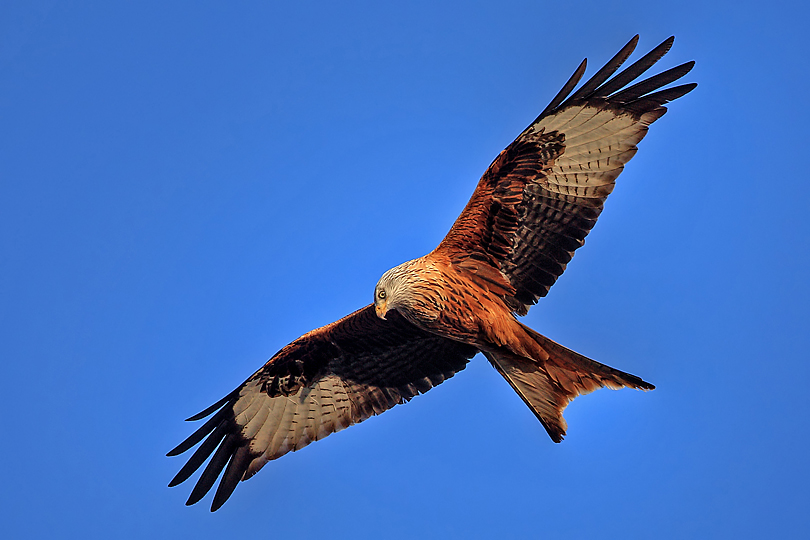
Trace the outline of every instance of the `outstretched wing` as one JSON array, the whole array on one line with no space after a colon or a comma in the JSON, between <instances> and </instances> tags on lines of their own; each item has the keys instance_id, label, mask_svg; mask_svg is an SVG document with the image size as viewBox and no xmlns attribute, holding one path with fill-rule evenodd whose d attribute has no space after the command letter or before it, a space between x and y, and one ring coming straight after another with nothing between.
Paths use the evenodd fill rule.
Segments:
<instances>
[{"instance_id":1,"label":"outstretched wing","mask_svg":"<svg viewBox=\"0 0 810 540\"><path fill-rule=\"evenodd\" d=\"M637 150L636 144L645 136L649 125L667 112L664 104L691 91L697 84L687 84L660 90L664 86L679 79L691 70L695 62L686 63L627 87L630 83L642 75L670 49L674 38L668 39L622 72L608 80L631 54L639 39L636 35L625 47L577 91L571 94L585 71L585 61L537 119L497 157L482 177L468 204L436 251L470 273L473 279L501 295L514 312L524 315L552 286L594 225L618 175Z\"/></svg>"},{"instance_id":2,"label":"outstretched wing","mask_svg":"<svg viewBox=\"0 0 810 540\"><path fill-rule=\"evenodd\" d=\"M464 368L478 349L421 331L392 311L385 321L377 317L372 306L368 306L336 322L308 333L286 346L238 388L218 402L188 420L200 420L212 414L211 418L186 440L170 452L169 456L181 454L203 441L169 485L174 486L186 480L213 454L191 493L186 505L194 504L204 497L224 468L224 473L215 494L211 510L216 510L229 498L239 481L251 477L267 462L407 401L439 384Z\"/></svg>"}]
</instances>

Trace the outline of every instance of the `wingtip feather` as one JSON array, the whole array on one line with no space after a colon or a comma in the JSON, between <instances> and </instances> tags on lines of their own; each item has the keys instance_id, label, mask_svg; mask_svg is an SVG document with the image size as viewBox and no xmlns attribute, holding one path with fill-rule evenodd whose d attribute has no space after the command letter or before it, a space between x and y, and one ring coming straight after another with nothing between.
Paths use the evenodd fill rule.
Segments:
<instances>
[{"instance_id":1,"label":"wingtip feather","mask_svg":"<svg viewBox=\"0 0 810 540\"><path fill-rule=\"evenodd\" d=\"M232 392L221 399L212 405L200 412L184 420L188 422L201 420L206 417L210 415L223 406L229 401L238 393L238 389Z\"/></svg>"},{"instance_id":2,"label":"wingtip feather","mask_svg":"<svg viewBox=\"0 0 810 540\"><path fill-rule=\"evenodd\" d=\"M574 89L581 79L584 74L587 67L587 58L584 58L576 70L558 93L541 113L537 119L541 118L546 114L553 110L565 100Z\"/></svg>"}]
</instances>

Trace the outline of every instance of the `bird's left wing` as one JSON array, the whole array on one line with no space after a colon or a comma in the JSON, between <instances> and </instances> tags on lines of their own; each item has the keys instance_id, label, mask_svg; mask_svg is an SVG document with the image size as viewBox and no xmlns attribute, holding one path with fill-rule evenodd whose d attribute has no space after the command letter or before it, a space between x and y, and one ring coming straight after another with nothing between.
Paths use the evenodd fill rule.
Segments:
<instances>
[{"instance_id":1,"label":"bird's left wing","mask_svg":"<svg viewBox=\"0 0 810 540\"><path fill-rule=\"evenodd\" d=\"M224 473L215 494L211 509L216 510L227 500L239 482L252 476L267 462L384 411L434 387L464 368L477 351L474 347L429 334L417 328L392 311L385 321L377 317L372 306L368 306L336 322L308 333L286 346L240 386L220 401L188 420L200 420L213 414L199 429L167 455L172 456L180 454L203 442L169 484L174 486L186 480L213 454L185 504L196 504L211 488L224 468Z\"/></svg>"},{"instance_id":2,"label":"bird's left wing","mask_svg":"<svg viewBox=\"0 0 810 540\"><path fill-rule=\"evenodd\" d=\"M697 85L687 84L661 89L687 74L695 62L685 63L633 84L670 49L674 38L669 38L623 71L610 78L631 54L638 40L637 35L577 91L573 91L586 69L584 61L540 116L496 158L481 179L468 204L436 251L474 279L500 296L513 311L522 315L546 293L560 275L595 223L618 175L637 150L636 144L645 136L649 125L666 113L665 104L691 91Z\"/></svg>"}]
</instances>

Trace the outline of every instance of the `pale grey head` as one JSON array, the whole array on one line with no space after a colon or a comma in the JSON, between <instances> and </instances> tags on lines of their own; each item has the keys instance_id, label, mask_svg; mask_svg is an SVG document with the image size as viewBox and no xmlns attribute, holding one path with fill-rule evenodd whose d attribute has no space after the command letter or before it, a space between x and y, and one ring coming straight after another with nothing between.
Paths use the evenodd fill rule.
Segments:
<instances>
[{"instance_id":1,"label":"pale grey head","mask_svg":"<svg viewBox=\"0 0 810 540\"><path fill-rule=\"evenodd\" d=\"M374 303L377 316L384 320L388 310L406 307L410 304L409 300L410 296L409 278L411 275L410 268L415 261L408 261L386 271L377 283L374 292Z\"/></svg>"}]
</instances>

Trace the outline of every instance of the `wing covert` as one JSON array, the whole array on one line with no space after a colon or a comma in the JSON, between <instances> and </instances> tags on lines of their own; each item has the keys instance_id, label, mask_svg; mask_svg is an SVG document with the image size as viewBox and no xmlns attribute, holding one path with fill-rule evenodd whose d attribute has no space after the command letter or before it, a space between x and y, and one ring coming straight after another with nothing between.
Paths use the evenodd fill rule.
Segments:
<instances>
[{"instance_id":1,"label":"wing covert","mask_svg":"<svg viewBox=\"0 0 810 540\"><path fill-rule=\"evenodd\" d=\"M571 94L585 71L585 61L539 117L494 160L479 182L468 204L435 251L470 273L471 277L500 295L515 313L522 315L541 297L546 295L593 227L624 166L634 155L649 126L666 112L664 104L691 91L697 84L688 84L659 90L689 73L695 62L686 63L627 87L650 68L670 49L675 38L670 38L614 77L610 78L634 50L638 40L637 35L577 91Z\"/></svg>"},{"instance_id":2,"label":"wing covert","mask_svg":"<svg viewBox=\"0 0 810 540\"><path fill-rule=\"evenodd\" d=\"M215 404L189 420L199 420L213 414L200 428L167 455L178 455L201 443L169 485L174 486L186 480L211 456L186 504L194 504L204 497L224 470L212 504L212 511L218 509L229 497L239 482L252 476L267 462L384 411L434 387L464 368L477 349L420 330L392 311L385 321L377 317L372 306L368 306L336 322L306 334L283 348L239 387Z\"/></svg>"}]
</instances>

